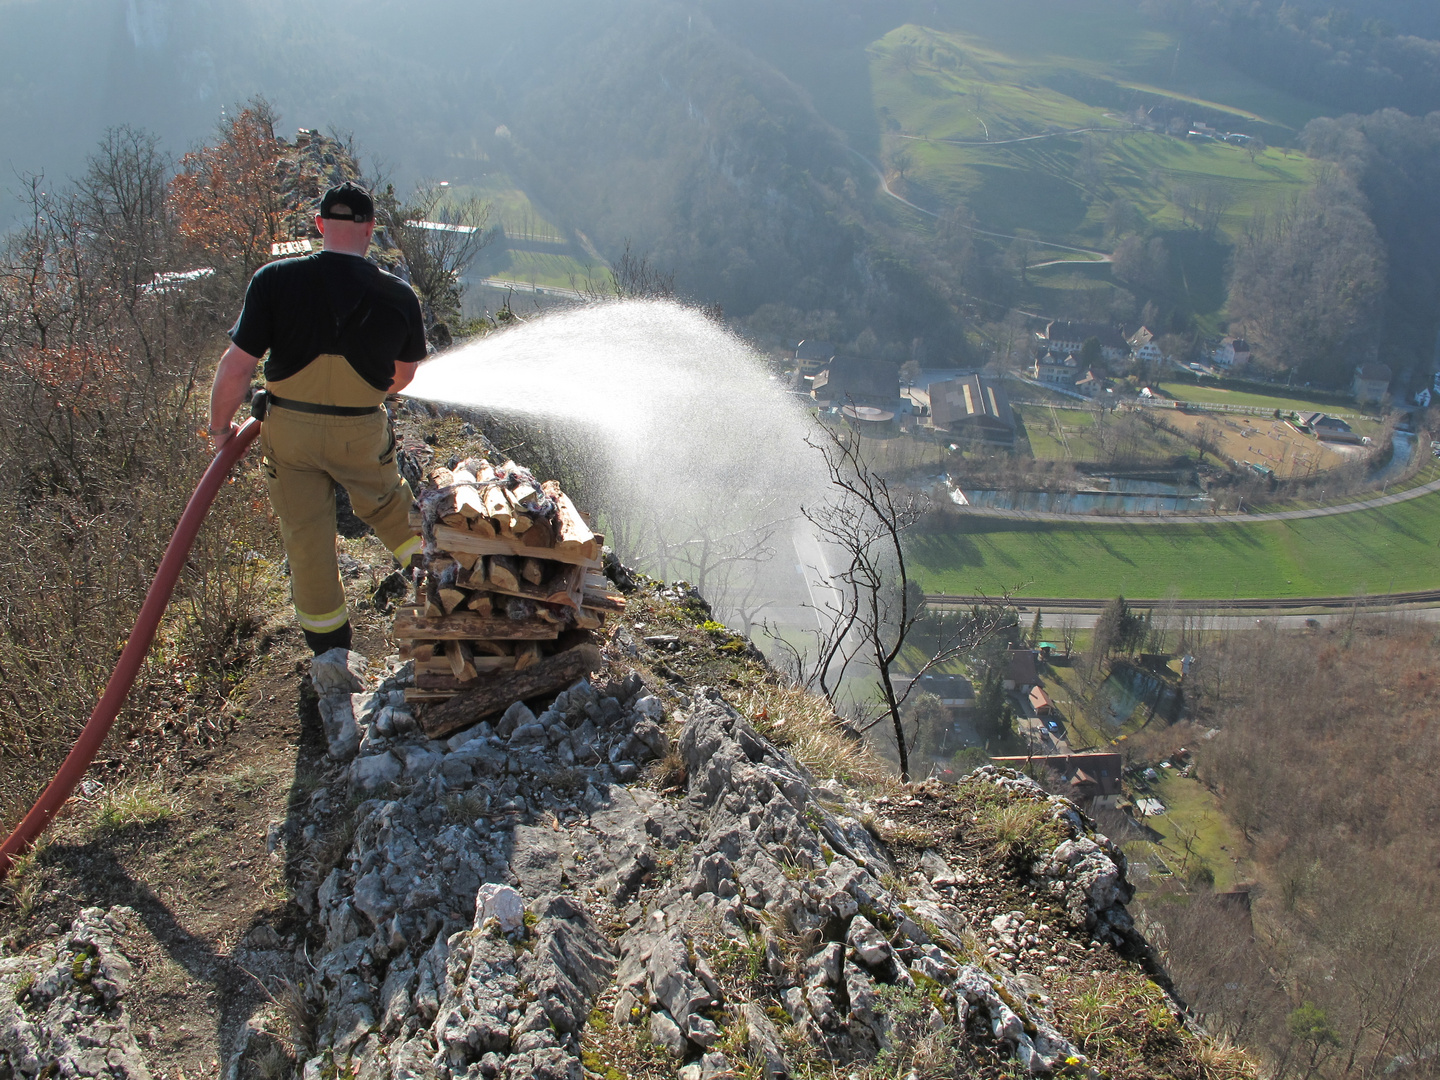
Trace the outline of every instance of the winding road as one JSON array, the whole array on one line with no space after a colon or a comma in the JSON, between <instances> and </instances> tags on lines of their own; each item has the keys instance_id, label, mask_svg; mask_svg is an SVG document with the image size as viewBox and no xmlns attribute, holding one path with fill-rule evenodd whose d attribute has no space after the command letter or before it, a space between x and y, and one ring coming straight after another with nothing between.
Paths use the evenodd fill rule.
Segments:
<instances>
[{"instance_id":1,"label":"winding road","mask_svg":"<svg viewBox=\"0 0 1440 1080\"><path fill-rule=\"evenodd\" d=\"M1028 237L1023 238L1013 235L989 231L966 225L961 226L977 235L1014 241L1023 239L1037 246L1078 253L1093 257L1089 262L1110 262L1112 256L1108 253L1040 240ZM938 219L942 215L915 204L892 190L882 169L859 151L847 146L847 150L861 160L875 173L881 189L887 195L919 213ZM1054 263L1035 264L1031 269L1047 266ZM1047 136L1033 136L1027 138L1038 138ZM1055 260L1061 262L1068 260Z\"/></svg>"}]
</instances>

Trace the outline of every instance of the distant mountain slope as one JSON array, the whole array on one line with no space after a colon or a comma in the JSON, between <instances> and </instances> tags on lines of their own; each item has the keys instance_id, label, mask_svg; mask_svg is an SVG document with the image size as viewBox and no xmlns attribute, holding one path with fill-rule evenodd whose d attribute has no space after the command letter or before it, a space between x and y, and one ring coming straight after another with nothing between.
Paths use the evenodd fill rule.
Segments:
<instances>
[{"instance_id":1,"label":"distant mountain slope","mask_svg":"<svg viewBox=\"0 0 1440 1080\"><path fill-rule=\"evenodd\" d=\"M1183 138L1194 122L1288 146L1322 108L1196 49L1174 29L1184 11L1229 3L1029 0L613 0L604 4L559 0L519 8L494 1L242 0L223 6L170 0L0 0L0 168L73 176L106 126L127 122L156 131L176 153L207 134L223 108L263 92L289 126L347 129L402 188L425 176L484 190L516 190L570 239L580 229L603 259L615 259L626 243L675 275L681 290L781 339L799 332L850 342L873 330L871 349L904 359L919 336L956 358L971 355L963 314L980 321L1010 306L1092 317L1154 297L1163 308L1219 324L1228 246L1250 218L1310 184L1311 164L1300 154ZM1162 239L1170 256L1113 279L1108 264L1032 266L1077 255L1052 248L1044 259L1010 249L1015 236L1108 253L1128 235ZM589 262L570 253L560 268L519 260L550 279ZM922 209L913 210L881 190L871 163L884 173L890 191ZM0 221L17 219L14 200L0 205ZM1136 131L1135 118L1161 131Z\"/></svg>"}]
</instances>

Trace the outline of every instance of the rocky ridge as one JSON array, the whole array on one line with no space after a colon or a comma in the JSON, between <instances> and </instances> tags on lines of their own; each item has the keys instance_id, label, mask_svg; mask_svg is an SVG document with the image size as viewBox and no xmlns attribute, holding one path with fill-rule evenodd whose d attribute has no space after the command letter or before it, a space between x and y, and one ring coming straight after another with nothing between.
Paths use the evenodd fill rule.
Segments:
<instances>
[{"instance_id":1,"label":"rocky ridge","mask_svg":"<svg viewBox=\"0 0 1440 1080\"><path fill-rule=\"evenodd\" d=\"M310 670L331 761L327 782L311 791L295 845L320 853L294 893L308 931L288 939L263 926L247 939L257 971L276 973L277 1007L250 1020L226 1064L226 1078L274 1077L278 1052L307 1080L337 1077L456 1080L829 1075L837 1063L857 1075L973 1075L1124 1074L1065 1008L1076 982L1121 986L1150 1009L1145 1050L1183 1062L1173 1075L1206 1075L1193 1061L1194 1040L1166 998L1125 958L1144 949L1128 918L1124 857L1071 805L1015 772L984 767L958 786L889 784L860 790L816 774L785 747L773 718L741 715L725 687L690 685L670 666L699 634L683 626L639 641L621 626L609 641L605 674L569 688L536 712L525 703L443 741L425 739L403 697L409 665L370 670L362 657L338 650L316 660ZM125 911L87 911L50 955L7 963L0 981L29 1042L1 1042L9 1061L0 1078L46 1075L80 1076L147 1077L123 1018ZM646 584L646 610L694 621L693 593ZM73 1054L63 1039L86 1024L98 1053ZM997 814L1010 823L1005 845L995 841ZM647 660L669 675L650 685Z\"/></svg>"}]
</instances>

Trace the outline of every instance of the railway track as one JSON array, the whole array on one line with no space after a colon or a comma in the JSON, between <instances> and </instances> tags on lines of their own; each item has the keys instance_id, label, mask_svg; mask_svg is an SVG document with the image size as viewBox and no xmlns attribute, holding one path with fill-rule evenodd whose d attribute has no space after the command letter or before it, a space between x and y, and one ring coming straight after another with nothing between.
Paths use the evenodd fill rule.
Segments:
<instances>
[{"instance_id":1,"label":"railway track","mask_svg":"<svg viewBox=\"0 0 1440 1080\"><path fill-rule=\"evenodd\" d=\"M1130 608L1169 609L1188 612L1238 612L1273 613L1289 611L1395 608L1414 606L1440 606L1440 590L1432 590L1362 596L1211 599L1164 599L1126 598ZM1020 610L1099 612L1109 601L1099 599L1013 597L1008 602ZM938 607L970 607L976 604L992 604L999 598L976 595L926 594L926 604Z\"/></svg>"}]
</instances>

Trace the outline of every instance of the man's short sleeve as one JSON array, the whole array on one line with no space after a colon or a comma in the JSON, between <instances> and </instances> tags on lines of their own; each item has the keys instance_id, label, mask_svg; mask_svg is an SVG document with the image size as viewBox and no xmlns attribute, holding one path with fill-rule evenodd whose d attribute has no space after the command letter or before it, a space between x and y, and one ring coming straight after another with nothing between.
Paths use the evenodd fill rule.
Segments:
<instances>
[{"instance_id":1,"label":"man's short sleeve","mask_svg":"<svg viewBox=\"0 0 1440 1080\"><path fill-rule=\"evenodd\" d=\"M252 357L262 357L273 343L273 320L265 271L269 267L263 267L253 275L248 287L242 311L235 325L229 330L229 337L236 346Z\"/></svg>"},{"instance_id":2,"label":"man's short sleeve","mask_svg":"<svg viewBox=\"0 0 1440 1080\"><path fill-rule=\"evenodd\" d=\"M406 313L409 332L406 342L401 354L396 358L397 362L415 363L425 359L428 353L423 314L418 298L407 286L406 291L409 295Z\"/></svg>"}]
</instances>

